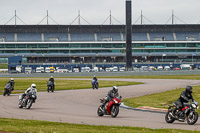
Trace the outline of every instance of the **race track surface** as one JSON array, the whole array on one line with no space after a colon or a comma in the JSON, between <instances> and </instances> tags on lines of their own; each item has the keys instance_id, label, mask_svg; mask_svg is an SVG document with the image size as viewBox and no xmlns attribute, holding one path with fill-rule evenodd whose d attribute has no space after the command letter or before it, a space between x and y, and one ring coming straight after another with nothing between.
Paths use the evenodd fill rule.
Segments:
<instances>
[{"instance_id":1,"label":"race track surface","mask_svg":"<svg viewBox=\"0 0 200 133\"><path fill-rule=\"evenodd\" d=\"M57 91L53 93L41 92L38 93L38 98L36 102L30 110L18 108L18 95L12 95L8 97L0 96L0 117L7 118L29 119L38 120L43 120L52 121L73 123L95 125L104 125L127 126L141 127L154 128L172 128L181 129L196 130L200 130L200 120L194 125L188 125L185 121L184 123L178 122L171 124L167 124L164 118L166 114L158 113L154 113L139 111L130 110L122 108L120 108L120 113L115 119L110 116L97 117L97 109L100 104L99 99L104 97L111 88L101 88L98 90L87 89L79 90ZM174 89L187 86L185 85L200 85L200 80L188 80L154 79L99 79L102 80L107 80L130 81L143 82L144 84L139 85L127 86L119 87L119 93L123 98L127 98L145 95ZM92 80L88 79L88 83ZM84 80L82 79L76 79L79 80Z\"/></svg>"}]
</instances>

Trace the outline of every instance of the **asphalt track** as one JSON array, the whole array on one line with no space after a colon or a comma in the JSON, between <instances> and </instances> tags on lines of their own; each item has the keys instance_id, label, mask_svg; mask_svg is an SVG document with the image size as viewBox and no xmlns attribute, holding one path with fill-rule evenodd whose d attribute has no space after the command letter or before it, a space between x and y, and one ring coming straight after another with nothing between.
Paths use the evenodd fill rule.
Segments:
<instances>
[{"instance_id":1,"label":"asphalt track","mask_svg":"<svg viewBox=\"0 0 200 133\"><path fill-rule=\"evenodd\" d=\"M80 90L57 91L53 93L41 92L38 93L38 98L36 102L30 110L18 108L18 95L12 95L8 97L0 96L0 117L5 118L9 118L41 120L62 122L82 124L97 125L104 125L127 126L141 127L154 128L168 128L181 129L196 130L200 130L200 120L194 125L188 125L185 121L184 123L178 122L171 124L166 123L164 119L165 114L161 113L156 113L139 111L131 110L120 108L120 113L115 119L110 116L97 117L97 109L99 105L99 99L105 96L106 94L111 88L101 88L98 90L87 89ZM200 80L188 80L154 79L101 79L99 80L131 81L142 82L145 84L129 86L124 86L119 88L119 92L122 97L125 98L140 96L174 89L188 85L200 85ZM79 80L84 80L82 79L76 79ZM65 80L70 80L69 78Z\"/></svg>"}]
</instances>

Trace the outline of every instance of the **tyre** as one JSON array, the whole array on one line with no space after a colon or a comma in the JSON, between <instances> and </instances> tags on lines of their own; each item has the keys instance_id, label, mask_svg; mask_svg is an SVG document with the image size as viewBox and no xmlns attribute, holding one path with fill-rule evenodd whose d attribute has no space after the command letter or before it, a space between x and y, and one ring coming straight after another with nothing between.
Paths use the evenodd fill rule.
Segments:
<instances>
[{"instance_id":1,"label":"tyre","mask_svg":"<svg viewBox=\"0 0 200 133\"><path fill-rule=\"evenodd\" d=\"M98 89L98 83L96 86L96 89Z\"/></svg>"},{"instance_id":2,"label":"tyre","mask_svg":"<svg viewBox=\"0 0 200 133\"><path fill-rule=\"evenodd\" d=\"M54 88L52 86L51 91L54 92Z\"/></svg>"},{"instance_id":3,"label":"tyre","mask_svg":"<svg viewBox=\"0 0 200 133\"><path fill-rule=\"evenodd\" d=\"M95 85L92 85L93 89L95 88Z\"/></svg>"},{"instance_id":4,"label":"tyre","mask_svg":"<svg viewBox=\"0 0 200 133\"><path fill-rule=\"evenodd\" d=\"M49 92L50 91L50 87L48 87L47 91Z\"/></svg>"},{"instance_id":5,"label":"tyre","mask_svg":"<svg viewBox=\"0 0 200 133\"><path fill-rule=\"evenodd\" d=\"M99 106L97 112L98 116L102 117L104 114L101 108L101 106Z\"/></svg>"},{"instance_id":6,"label":"tyre","mask_svg":"<svg viewBox=\"0 0 200 133\"><path fill-rule=\"evenodd\" d=\"M172 123L176 120L170 116L172 116L172 112L170 111L168 111L165 116L165 121L168 123Z\"/></svg>"},{"instance_id":7,"label":"tyre","mask_svg":"<svg viewBox=\"0 0 200 133\"><path fill-rule=\"evenodd\" d=\"M189 125L193 125L197 122L198 118L198 113L194 111L195 112L191 112L188 116L187 118L187 122Z\"/></svg>"},{"instance_id":8,"label":"tyre","mask_svg":"<svg viewBox=\"0 0 200 133\"><path fill-rule=\"evenodd\" d=\"M22 101L19 101L18 107L21 108L23 108L22 103Z\"/></svg>"},{"instance_id":9,"label":"tyre","mask_svg":"<svg viewBox=\"0 0 200 133\"><path fill-rule=\"evenodd\" d=\"M5 89L4 92L3 96L4 96L8 93L7 92Z\"/></svg>"},{"instance_id":10,"label":"tyre","mask_svg":"<svg viewBox=\"0 0 200 133\"><path fill-rule=\"evenodd\" d=\"M119 112L119 106L113 105L111 109L111 117L113 117L113 118L117 116Z\"/></svg>"},{"instance_id":11,"label":"tyre","mask_svg":"<svg viewBox=\"0 0 200 133\"><path fill-rule=\"evenodd\" d=\"M28 100L27 103L26 108L29 109L31 108L32 104L32 100Z\"/></svg>"}]
</instances>

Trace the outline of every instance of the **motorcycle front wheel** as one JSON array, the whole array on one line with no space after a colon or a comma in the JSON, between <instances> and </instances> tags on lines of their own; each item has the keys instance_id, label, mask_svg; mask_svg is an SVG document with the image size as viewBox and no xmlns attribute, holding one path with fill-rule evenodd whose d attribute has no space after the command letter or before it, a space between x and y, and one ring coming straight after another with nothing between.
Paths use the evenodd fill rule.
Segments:
<instances>
[{"instance_id":1,"label":"motorcycle front wheel","mask_svg":"<svg viewBox=\"0 0 200 133\"><path fill-rule=\"evenodd\" d=\"M8 93L7 92L5 89L4 92L3 96L4 96Z\"/></svg>"},{"instance_id":2,"label":"motorcycle front wheel","mask_svg":"<svg viewBox=\"0 0 200 133\"><path fill-rule=\"evenodd\" d=\"M175 120L176 119L172 118L172 112L170 111L168 111L165 116L165 121L168 123L173 123Z\"/></svg>"},{"instance_id":3,"label":"motorcycle front wheel","mask_svg":"<svg viewBox=\"0 0 200 133\"><path fill-rule=\"evenodd\" d=\"M31 108L32 104L32 100L28 100L27 103L26 108L29 109Z\"/></svg>"},{"instance_id":4,"label":"motorcycle front wheel","mask_svg":"<svg viewBox=\"0 0 200 133\"><path fill-rule=\"evenodd\" d=\"M187 122L189 125L193 125L197 122L198 118L198 113L194 111L190 113L187 118Z\"/></svg>"},{"instance_id":5,"label":"motorcycle front wheel","mask_svg":"<svg viewBox=\"0 0 200 133\"><path fill-rule=\"evenodd\" d=\"M22 105L22 101L20 99L18 106L20 108L24 107Z\"/></svg>"},{"instance_id":6,"label":"motorcycle front wheel","mask_svg":"<svg viewBox=\"0 0 200 133\"><path fill-rule=\"evenodd\" d=\"M104 115L103 110L102 112L101 106L99 106L97 112L98 116L100 116L100 117Z\"/></svg>"},{"instance_id":7,"label":"motorcycle front wheel","mask_svg":"<svg viewBox=\"0 0 200 133\"><path fill-rule=\"evenodd\" d=\"M119 106L113 105L111 109L111 117L113 117L113 118L117 116L119 112Z\"/></svg>"}]
</instances>

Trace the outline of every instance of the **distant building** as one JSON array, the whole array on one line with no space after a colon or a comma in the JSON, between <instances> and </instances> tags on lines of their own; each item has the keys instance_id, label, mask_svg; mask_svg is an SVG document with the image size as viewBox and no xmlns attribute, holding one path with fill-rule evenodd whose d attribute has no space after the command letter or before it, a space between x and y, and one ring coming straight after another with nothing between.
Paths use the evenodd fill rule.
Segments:
<instances>
[{"instance_id":1,"label":"distant building","mask_svg":"<svg viewBox=\"0 0 200 133\"><path fill-rule=\"evenodd\" d=\"M125 38L125 25L15 25L0 25L0 62L8 62L8 57L15 56L23 56L23 62L32 63L78 63L107 62L125 62ZM140 62L167 62L182 61L189 62L196 61L200 62L200 25L133 25L132 43L133 47L132 51L133 61Z\"/></svg>"}]
</instances>

